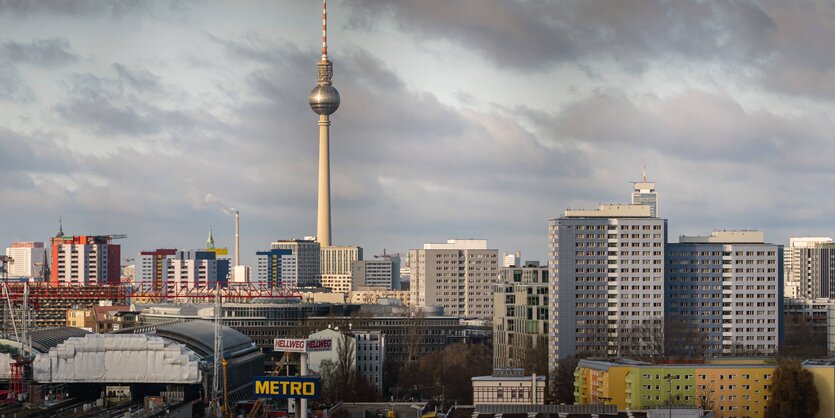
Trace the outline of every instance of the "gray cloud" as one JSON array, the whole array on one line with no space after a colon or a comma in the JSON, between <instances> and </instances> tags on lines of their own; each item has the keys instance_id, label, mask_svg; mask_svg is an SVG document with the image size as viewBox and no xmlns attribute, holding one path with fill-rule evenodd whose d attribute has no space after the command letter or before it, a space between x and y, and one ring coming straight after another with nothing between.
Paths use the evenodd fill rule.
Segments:
<instances>
[{"instance_id":1,"label":"gray cloud","mask_svg":"<svg viewBox=\"0 0 835 418\"><path fill-rule=\"evenodd\" d=\"M35 15L54 15L80 17L101 16L117 18L121 18L127 15L146 15L159 18L165 18L172 13L182 13L194 2L177 0L152 2L140 0L73 0L51 1L5 0L0 0L0 13L12 13L18 16L27 17Z\"/></svg>"},{"instance_id":2,"label":"gray cloud","mask_svg":"<svg viewBox=\"0 0 835 418\"><path fill-rule=\"evenodd\" d=\"M36 40L29 43L23 43L12 41L6 42L0 45L0 55L6 59L17 64L31 64L46 67L54 67L78 61L78 57L72 50L66 38L52 38Z\"/></svg>"},{"instance_id":3,"label":"gray cloud","mask_svg":"<svg viewBox=\"0 0 835 418\"><path fill-rule=\"evenodd\" d=\"M449 39L479 52L499 66L525 70L537 69L547 65L603 56L613 58L631 69L640 69L650 60L663 54L670 54L702 60L721 59L742 62L769 57L769 44L776 27L772 19L755 4L750 2L686 2L664 1L535 1L469 0L452 2L437 0L414 2L389 2L385 4L370 0L347 0L354 12L352 26L372 26L375 19L386 17L405 29L429 39Z\"/></svg>"},{"instance_id":4,"label":"gray cloud","mask_svg":"<svg viewBox=\"0 0 835 418\"><path fill-rule=\"evenodd\" d=\"M19 102L28 102L35 100L35 94L23 78L17 69L13 66L0 62L0 100L7 100Z\"/></svg>"}]
</instances>

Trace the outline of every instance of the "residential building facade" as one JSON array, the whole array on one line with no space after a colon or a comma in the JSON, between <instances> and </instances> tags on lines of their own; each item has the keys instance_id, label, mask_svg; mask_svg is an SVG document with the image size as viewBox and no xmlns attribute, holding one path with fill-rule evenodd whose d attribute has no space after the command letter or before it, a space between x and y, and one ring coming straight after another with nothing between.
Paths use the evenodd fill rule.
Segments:
<instances>
[{"instance_id":1,"label":"residential building facade","mask_svg":"<svg viewBox=\"0 0 835 418\"><path fill-rule=\"evenodd\" d=\"M710 236L681 236L678 244L670 243L667 247L666 307L665 319L672 322L666 336L675 340L667 343L677 355L776 355L782 335L783 280L782 261L782 246L764 242L764 234L760 231L714 231ZM699 336L702 341L691 341L694 336ZM674 334L675 329L683 332Z\"/></svg>"},{"instance_id":2,"label":"residential building facade","mask_svg":"<svg viewBox=\"0 0 835 418\"><path fill-rule=\"evenodd\" d=\"M280 240L271 243L271 249L283 249L290 250L292 255L295 256L292 261L296 269L292 269L288 265L288 271L293 271L294 279L297 287L318 286L321 284L321 271L320 266L321 260L320 249L320 244L313 239L304 238L306 239ZM288 263L292 263L289 258Z\"/></svg>"},{"instance_id":3,"label":"residential building facade","mask_svg":"<svg viewBox=\"0 0 835 418\"><path fill-rule=\"evenodd\" d=\"M83 285L116 284L120 282L121 271L120 258L120 245L111 244L111 236L88 236L58 236L51 239L51 256L50 283L57 285Z\"/></svg>"},{"instance_id":4,"label":"residential building facade","mask_svg":"<svg viewBox=\"0 0 835 418\"><path fill-rule=\"evenodd\" d=\"M332 246L328 247L321 247L320 253L321 285L336 292L346 293L350 292L352 285L352 263L363 259L362 248L354 246Z\"/></svg>"},{"instance_id":5,"label":"residential building facade","mask_svg":"<svg viewBox=\"0 0 835 418\"><path fill-rule=\"evenodd\" d=\"M812 290L811 276L806 272L810 269L809 260L801 260L801 249L805 249L812 248L819 244L831 244L833 241L831 237L825 237L790 237L788 246L784 252L784 278L785 296L791 298L813 298L811 290ZM809 280L805 285L806 293L801 293L801 280Z\"/></svg>"},{"instance_id":6,"label":"residential building facade","mask_svg":"<svg viewBox=\"0 0 835 418\"><path fill-rule=\"evenodd\" d=\"M536 366L539 357L545 357L547 352L548 324L548 306L549 274L547 266L542 266L537 262L528 262L524 266L500 268L500 280L493 287L494 304L493 327L493 367L497 369L512 368L531 368Z\"/></svg>"},{"instance_id":7,"label":"residential building facade","mask_svg":"<svg viewBox=\"0 0 835 418\"><path fill-rule=\"evenodd\" d=\"M33 279L40 276L40 270L36 267L43 264L45 255L44 246L44 242L33 242L13 242L5 251L5 255L9 257L13 260L8 265L4 266L5 272L9 277Z\"/></svg>"},{"instance_id":8,"label":"residential building facade","mask_svg":"<svg viewBox=\"0 0 835 418\"><path fill-rule=\"evenodd\" d=\"M496 282L498 274L498 249L487 249L487 240L472 240L452 239L440 244L425 244L423 249L410 250L410 290L412 294L411 300L418 306L430 306L443 307L446 315L481 318L493 318L493 308L492 285Z\"/></svg>"},{"instance_id":9,"label":"residential building facade","mask_svg":"<svg viewBox=\"0 0 835 418\"><path fill-rule=\"evenodd\" d=\"M549 221L549 274L550 280L549 303L549 369L555 368L559 359L570 355L621 356L653 349L642 337L646 330L658 330L663 328L664 300L664 267L667 221L653 216L649 205L602 205L596 210L566 210L564 216Z\"/></svg>"},{"instance_id":10,"label":"residential building facade","mask_svg":"<svg viewBox=\"0 0 835 418\"><path fill-rule=\"evenodd\" d=\"M271 249L269 250L256 252L256 266L255 273L251 281L258 284L266 285L272 287L278 287L287 284L283 282L283 262L282 260L284 256L292 256L292 250L288 249Z\"/></svg>"},{"instance_id":11,"label":"residential building facade","mask_svg":"<svg viewBox=\"0 0 835 418\"><path fill-rule=\"evenodd\" d=\"M357 260L352 263L351 270L352 290L358 289L373 288L391 290L400 290L400 268L399 257L385 256L369 260Z\"/></svg>"}]
</instances>

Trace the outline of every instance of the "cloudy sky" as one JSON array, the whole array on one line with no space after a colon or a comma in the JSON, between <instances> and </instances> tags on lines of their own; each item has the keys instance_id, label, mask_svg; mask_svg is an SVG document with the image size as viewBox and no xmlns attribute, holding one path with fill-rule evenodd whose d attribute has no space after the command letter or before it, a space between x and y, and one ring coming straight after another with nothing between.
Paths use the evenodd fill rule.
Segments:
<instances>
[{"instance_id":1,"label":"cloudy sky","mask_svg":"<svg viewBox=\"0 0 835 418\"><path fill-rule=\"evenodd\" d=\"M525 259L546 259L546 222L568 208L593 207L602 202L625 202L645 163L660 193L660 215L669 219L670 235L709 233L713 229L764 229L768 240L781 243L798 234L835 235L835 47L835 6L832 2L730 1L332 0L329 5L329 51L343 104L332 117L331 149L334 243L364 246L367 257L383 250L400 251L453 237L480 237L502 251L521 250ZM305 98L315 83L320 44L320 3L316 0L208 1L70 0L49 2L0 1L0 241L45 240L56 232L59 216L69 234L127 233L122 254L160 247L194 248L203 246L210 226L219 245L232 246L233 221L222 208L240 208L243 261L248 262L272 240L315 234L318 126Z\"/></svg>"}]
</instances>

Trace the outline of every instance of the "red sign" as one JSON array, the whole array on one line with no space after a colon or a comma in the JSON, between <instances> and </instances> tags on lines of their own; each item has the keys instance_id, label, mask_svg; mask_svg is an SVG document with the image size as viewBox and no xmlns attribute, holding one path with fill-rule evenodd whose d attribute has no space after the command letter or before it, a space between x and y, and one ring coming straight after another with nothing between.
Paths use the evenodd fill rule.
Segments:
<instances>
[{"instance_id":1,"label":"red sign","mask_svg":"<svg viewBox=\"0 0 835 418\"><path fill-rule=\"evenodd\" d=\"M318 340L307 340L306 352L323 351L332 351L332 339L320 339Z\"/></svg>"},{"instance_id":2,"label":"red sign","mask_svg":"<svg viewBox=\"0 0 835 418\"><path fill-rule=\"evenodd\" d=\"M282 338L274 340L274 351L285 352L292 352L301 353L305 352L305 339L295 339Z\"/></svg>"},{"instance_id":3,"label":"red sign","mask_svg":"<svg viewBox=\"0 0 835 418\"><path fill-rule=\"evenodd\" d=\"M322 351L332 351L332 340L328 339L303 339L281 338L274 339L274 351L279 352L285 352L302 353Z\"/></svg>"}]
</instances>

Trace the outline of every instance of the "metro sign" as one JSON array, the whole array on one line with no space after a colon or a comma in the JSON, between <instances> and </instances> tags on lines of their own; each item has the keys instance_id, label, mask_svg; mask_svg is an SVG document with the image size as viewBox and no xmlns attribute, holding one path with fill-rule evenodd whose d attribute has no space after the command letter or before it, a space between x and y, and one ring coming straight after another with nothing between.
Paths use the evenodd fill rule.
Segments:
<instances>
[{"instance_id":1,"label":"metro sign","mask_svg":"<svg viewBox=\"0 0 835 418\"><path fill-rule=\"evenodd\" d=\"M332 340L328 339L303 339L281 338L274 339L274 351L280 352L303 353L325 351L332 351Z\"/></svg>"}]
</instances>

